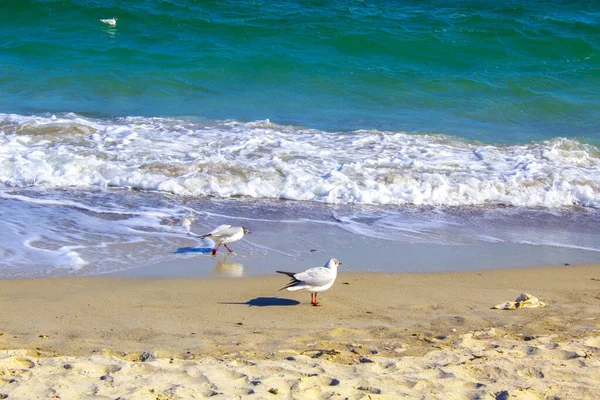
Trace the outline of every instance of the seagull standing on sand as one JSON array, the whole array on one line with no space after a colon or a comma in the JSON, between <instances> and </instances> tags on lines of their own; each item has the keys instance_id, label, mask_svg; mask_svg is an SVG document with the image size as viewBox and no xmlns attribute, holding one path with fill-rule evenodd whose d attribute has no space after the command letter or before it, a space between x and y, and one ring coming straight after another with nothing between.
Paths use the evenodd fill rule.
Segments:
<instances>
[{"instance_id":1,"label":"seagull standing on sand","mask_svg":"<svg viewBox=\"0 0 600 400\"><path fill-rule=\"evenodd\" d=\"M117 18L112 18L110 19L100 19L100 21L108 25L115 26L116 26Z\"/></svg>"},{"instance_id":2,"label":"seagull standing on sand","mask_svg":"<svg viewBox=\"0 0 600 400\"><path fill-rule=\"evenodd\" d=\"M220 246L224 244L227 249L231 252L234 252L226 244L237 241L243 238L244 234L249 234L251 233L247 228L243 227L233 227L230 225L221 225L210 232L199 237L204 238L209 238L213 240L218 243L217 247L212 249L212 254L215 255Z\"/></svg>"},{"instance_id":3,"label":"seagull standing on sand","mask_svg":"<svg viewBox=\"0 0 600 400\"><path fill-rule=\"evenodd\" d=\"M343 263L332 257L323 267L318 267L309 269L303 272L298 273L279 271L275 271L278 273L284 274L291 277L291 281L280 290L287 289L288 291L305 290L311 292L311 304L314 306L318 306L317 297L318 292L324 291L330 288L334 283L337 276L337 267Z\"/></svg>"}]
</instances>

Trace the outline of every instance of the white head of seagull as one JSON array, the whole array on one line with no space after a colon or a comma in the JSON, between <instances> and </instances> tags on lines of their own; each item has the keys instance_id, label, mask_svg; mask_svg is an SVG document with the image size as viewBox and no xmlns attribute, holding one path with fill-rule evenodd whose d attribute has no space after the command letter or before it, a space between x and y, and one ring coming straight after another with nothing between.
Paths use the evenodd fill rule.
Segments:
<instances>
[{"instance_id":1,"label":"white head of seagull","mask_svg":"<svg viewBox=\"0 0 600 400\"><path fill-rule=\"evenodd\" d=\"M104 23L112 26L116 26L117 18L112 18L110 19L100 19L100 21Z\"/></svg>"},{"instance_id":2,"label":"white head of seagull","mask_svg":"<svg viewBox=\"0 0 600 400\"><path fill-rule=\"evenodd\" d=\"M209 238L213 240L218 243L217 247L212 249L212 254L215 255L220 246L224 244L229 251L230 252L234 252L226 244L237 241L243 238L245 234L249 234L251 233L247 228L243 227L233 227L230 225L221 225L210 232L199 237L204 238Z\"/></svg>"},{"instance_id":3,"label":"white head of seagull","mask_svg":"<svg viewBox=\"0 0 600 400\"><path fill-rule=\"evenodd\" d=\"M287 289L288 291L305 290L311 292L311 304L314 306L318 306L317 297L317 293L323 291L327 290L332 286L336 279L338 266L342 264L341 262L334 258L330 258L323 267L318 267L309 269L303 272L298 273L281 271L275 271L278 273L285 274L291 278L290 282L280 290Z\"/></svg>"}]
</instances>

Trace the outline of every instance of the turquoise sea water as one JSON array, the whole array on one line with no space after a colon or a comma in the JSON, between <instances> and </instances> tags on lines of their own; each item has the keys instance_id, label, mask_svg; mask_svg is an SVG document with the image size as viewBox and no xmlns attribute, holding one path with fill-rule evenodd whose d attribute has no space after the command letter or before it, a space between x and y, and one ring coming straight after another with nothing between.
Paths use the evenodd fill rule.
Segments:
<instances>
[{"instance_id":1,"label":"turquoise sea water","mask_svg":"<svg viewBox=\"0 0 600 400\"><path fill-rule=\"evenodd\" d=\"M71 112L102 117L125 116L193 116L210 119L261 120L328 130L378 129L445 133L493 143L525 143L559 137L574 137L597 143L600 139L600 3L596 1L402 1L119 1L9 0L0 2L0 112L22 114ZM115 28L101 23L98 18L119 18Z\"/></svg>"},{"instance_id":2,"label":"turquoise sea water","mask_svg":"<svg viewBox=\"0 0 600 400\"><path fill-rule=\"evenodd\" d=\"M249 274L273 273L266 260L298 261L312 248L319 256L330 250L365 245L365 263L336 254L350 270L374 269L423 271L592 262L600 261L600 11L599 1L367 1L220 1L0 0L0 278L11 277L107 273L184 257L210 257L194 250L211 246L190 233L204 233L221 224L246 225L254 234L237 246L236 270ZM389 264L371 263L369 256L384 241ZM310 233L317 229L328 241L316 244ZM493 255L494 260L470 260L472 254ZM101 23L101 18L118 18L115 27ZM336 242L341 231L357 240ZM478 252L463 251L464 247L484 249Z\"/></svg>"}]
</instances>

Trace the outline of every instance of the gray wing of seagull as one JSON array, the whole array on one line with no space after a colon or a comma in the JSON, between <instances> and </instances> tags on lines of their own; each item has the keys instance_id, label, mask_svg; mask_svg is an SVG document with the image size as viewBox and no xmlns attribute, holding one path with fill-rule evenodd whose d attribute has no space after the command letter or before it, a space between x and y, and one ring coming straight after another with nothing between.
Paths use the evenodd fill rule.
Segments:
<instances>
[{"instance_id":1,"label":"gray wing of seagull","mask_svg":"<svg viewBox=\"0 0 600 400\"><path fill-rule=\"evenodd\" d=\"M294 277L298 280L303 282L308 285L313 286L322 286L330 283L333 278L333 272L331 269L323 267L316 267L297 274Z\"/></svg>"},{"instance_id":2,"label":"gray wing of seagull","mask_svg":"<svg viewBox=\"0 0 600 400\"><path fill-rule=\"evenodd\" d=\"M227 235L228 230L230 230L231 226L232 225L221 225L216 228L210 232L201 236L201 238L209 237L214 236L218 236ZM231 234L235 233L235 229L234 231L233 229Z\"/></svg>"}]
</instances>

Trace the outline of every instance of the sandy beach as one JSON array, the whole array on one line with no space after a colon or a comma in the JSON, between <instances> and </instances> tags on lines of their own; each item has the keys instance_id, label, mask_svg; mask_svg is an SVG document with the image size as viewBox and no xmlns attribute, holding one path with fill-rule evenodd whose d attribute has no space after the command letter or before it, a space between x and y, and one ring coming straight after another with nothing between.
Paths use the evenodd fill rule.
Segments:
<instances>
[{"instance_id":1,"label":"sandy beach","mask_svg":"<svg viewBox=\"0 0 600 400\"><path fill-rule=\"evenodd\" d=\"M600 1L485 1L93 1L0 1L0 400L60 399L65 400L283 399L600 400L600 8ZM328 290L318 293L319 308L311 306L311 292L281 290L308 269L326 265L332 258L341 261L338 275L320 269L312 283Z\"/></svg>"},{"instance_id":2,"label":"sandy beach","mask_svg":"<svg viewBox=\"0 0 600 400\"><path fill-rule=\"evenodd\" d=\"M311 307L309 293L277 291L287 280L282 276L229 279L135 279L106 277L0 280L0 397L9 399L42 398L160 399L215 398L318 398L385 399L400 398L581 399L600 398L600 265L589 265L455 273L409 274L341 273L334 287L319 297L322 307ZM523 308L511 311L492 309L494 305L514 300L523 292L530 293L548 305L542 308Z\"/></svg>"}]
</instances>

